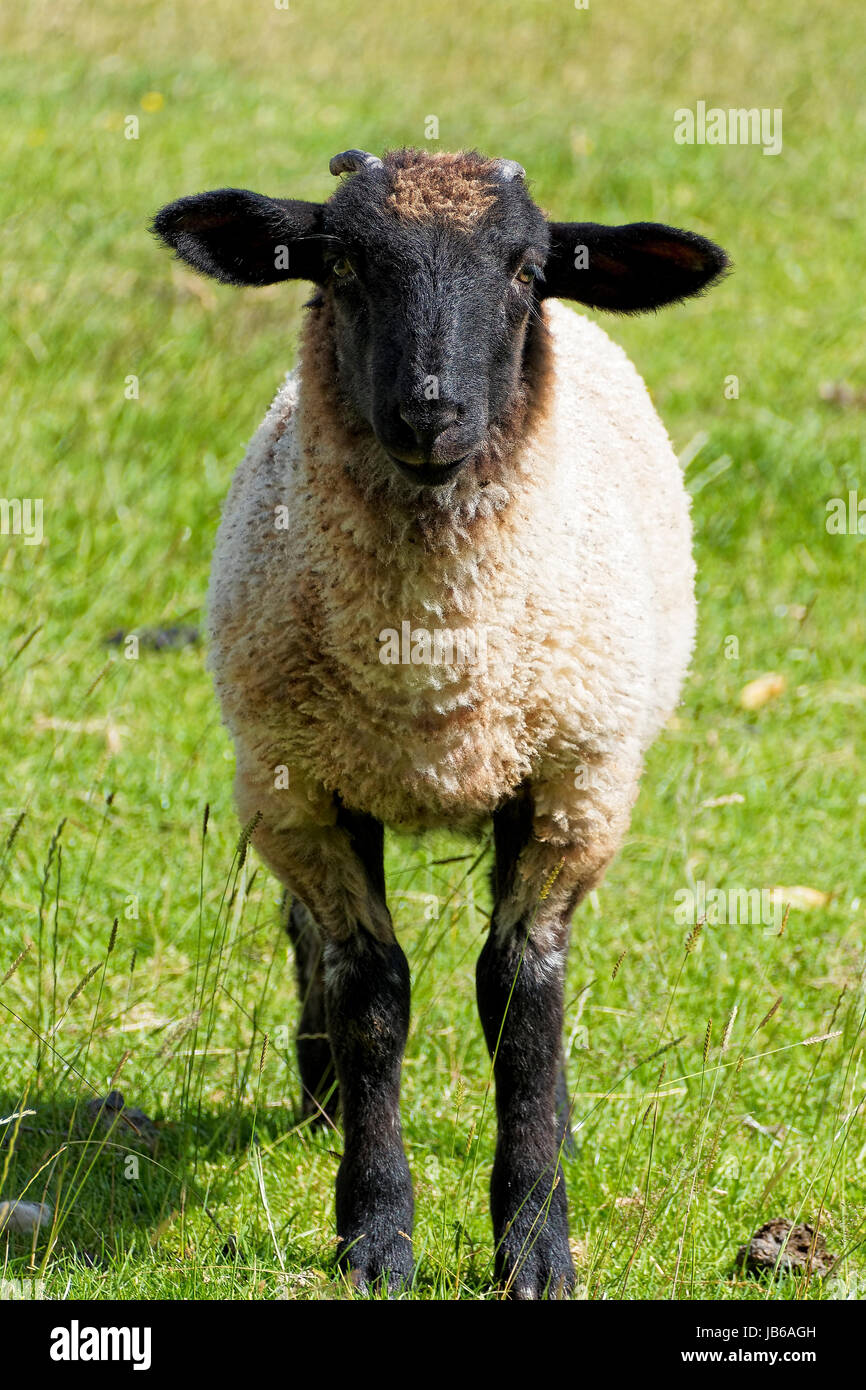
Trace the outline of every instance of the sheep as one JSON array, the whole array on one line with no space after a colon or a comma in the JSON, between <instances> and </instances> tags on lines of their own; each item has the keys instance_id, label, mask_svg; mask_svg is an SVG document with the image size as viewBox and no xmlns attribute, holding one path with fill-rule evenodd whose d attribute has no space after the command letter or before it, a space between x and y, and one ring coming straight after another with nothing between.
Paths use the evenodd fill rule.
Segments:
<instances>
[{"instance_id":1,"label":"sheep","mask_svg":"<svg viewBox=\"0 0 866 1390\"><path fill-rule=\"evenodd\" d=\"M646 751L677 703L693 647L695 609L689 504L676 457L637 370L600 328L559 300L624 314L654 309L701 292L726 271L726 253L701 236L657 224L550 223L529 195L524 170L513 160L402 149L379 157L353 149L333 157L330 172L347 175L323 205L226 188L179 199L156 214L154 232L194 269L236 286L296 279L313 282L297 369L286 378L233 480L216 543L209 597L210 667L236 751L236 805L259 853L287 889L302 1005L297 1046L305 1115L332 1123L341 1111L345 1145L336 1183L338 1263L358 1288L400 1288L412 1279L413 1191L401 1136L398 1091L411 1002L409 970L386 903L382 829L477 831L493 820L492 926L477 966L477 1002L495 1076L498 1134L490 1189L497 1281L510 1298L567 1297L574 1285L561 1154L570 1137L562 1051L563 979L571 919L578 902L598 883L626 834ZM483 660L450 646L434 658L436 632L484 634Z\"/></svg>"}]
</instances>

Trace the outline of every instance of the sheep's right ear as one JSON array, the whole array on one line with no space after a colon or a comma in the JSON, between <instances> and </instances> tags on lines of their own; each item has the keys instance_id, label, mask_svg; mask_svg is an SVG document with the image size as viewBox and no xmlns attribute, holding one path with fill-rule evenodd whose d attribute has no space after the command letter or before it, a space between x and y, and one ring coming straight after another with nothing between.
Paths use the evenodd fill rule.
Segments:
<instances>
[{"instance_id":1,"label":"sheep's right ear","mask_svg":"<svg viewBox=\"0 0 866 1390\"><path fill-rule=\"evenodd\" d=\"M179 199L159 210L150 229L184 261L196 270L222 282L237 285L264 285L288 279L303 279L321 283L324 277L321 252L322 204L273 198L242 189L221 189Z\"/></svg>"}]
</instances>

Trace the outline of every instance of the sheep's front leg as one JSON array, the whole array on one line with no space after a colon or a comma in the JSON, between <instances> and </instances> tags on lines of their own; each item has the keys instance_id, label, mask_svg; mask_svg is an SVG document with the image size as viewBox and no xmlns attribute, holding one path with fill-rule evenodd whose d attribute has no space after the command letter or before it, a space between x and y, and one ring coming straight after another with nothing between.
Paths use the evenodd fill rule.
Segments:
<instances>
[{"instance_id":1,"label":"sheep's front leg","mask_svg":"<svg viewBox=\"0 0 866 1390\"><path fill-rule=\"evenodd\" d=\"M254 832L254 842L266 860L308 908L307 922L317 925L322 939L322 977L326 1028L337 1073L343 1126L343 1153L335 1185L339 1264L360 1290L381 1282L394 1289L411 1277L413 1202L411 1180L402 1141L399 1107L401 1065L409 1024L410 987L408 963L395 937L385 901L382 826L377 820L339 808L336 824L324 827L270 830L265 820Z\"/></svg>"},{"instance_id":2,"label":"sheep's front leg","mask_svg":"<svg viewBox=\"0 0 866 1390\"><path fill-rule=\"evenodd\" d=\"M477 965L477 998L487 1044L494 1061L498 1133L491 1188L497 1278L511 1298L526 1299L567 1296L575 1281L569 1244L566 1193L560 1158L568 1137L565 1088L562 1066L563 981L571 914L584 888L569 857L533 839L532 806L528 794L508 804L494 818L496 865L494 873L495 904L490 934Z\"/></svg>"},{"instance_id":3,"label":"sheep's front leg","mask_svg":"<svg viewBox=\"0 0 866 1390\"><path fill-rule=\"evenodd\" d=\"M513 1299L562 1297L573 1287L574 1275L568 1240L566 1192L560 1161L560 1136L556 1120L555 1098L561 1042L562 1010L562 966L549 952L539 949L525 926L498 938L495 924L477 965L478 1003L488 1047L494 1059L498 1132L491 1186L491 1209L496 1250L496 1278Z\"/></svg>"},{"instance_id":4,"label":"sheep's front leg","mask_svg":"<svg viewBox=\"0 0 866 1390\"><path fill-rule=\"evenodd\" d=\"M336 1182L336 1209L340 1265L360 1288L383 1279L393 1288L411 1277L413 1202L411 1181L402 1142L399 1109L401 1063L408 1030L410 992L408 962L396 941L385 944L359 928L346 942L327 942L325 949L326 1002L329 1030L339 1078L343 1114L344 1150Z\"/></svg>"}]
</instances>

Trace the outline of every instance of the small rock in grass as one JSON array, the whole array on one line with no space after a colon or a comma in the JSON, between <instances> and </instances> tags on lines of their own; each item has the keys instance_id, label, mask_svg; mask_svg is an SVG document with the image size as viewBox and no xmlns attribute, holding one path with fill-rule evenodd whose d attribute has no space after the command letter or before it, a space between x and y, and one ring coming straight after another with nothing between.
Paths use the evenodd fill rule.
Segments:
<instances>
[{"instance_id":1,"label":"small rock in grass","mask_svg":"<svg viewBox=\"0 0 866 1390\"><path fill-rule=\"evenodd\" d=\"M34 1231L51 1224L53 1216L52 1208L45 1203L19 1201L0 1201L0 1231L17 1232L23 1234L30 1234Z\"/></svg>"},{"instance_id":2,"label":"small rock in grass","mask_svg":"<svg viewBox=\"0 0 866 1390\"><path fill-rule=\"evenodd\" d=\"M88 1128L99 1127L112 1132L112 1138L131 1147L144 1147L153 1151L159 1142L159 1132L154 1122L139 1108L126 1105L122 1093L112 1089L105 1098L95 1097L86 1104L86 1111Z\"/></svg>"},{"instance_id":3,"label":"small rock in grass","mask_svg":"<svg viewBox=\"0 0 866 1390\"><path fill-rule=\"evenodd\" d=\"M824 1236L819 1233L816 1238L814 1229L807 1224L795 1225L786 1218L775 1218L756 1231L747 1245L740 1248L737 1253L736 1266L748 1273L757 1274L774 1271L778 1265L778 1273L805 1273L825 1277L831 1274L837 1258L827 1252Z\"/></svg>"}]
</instances>

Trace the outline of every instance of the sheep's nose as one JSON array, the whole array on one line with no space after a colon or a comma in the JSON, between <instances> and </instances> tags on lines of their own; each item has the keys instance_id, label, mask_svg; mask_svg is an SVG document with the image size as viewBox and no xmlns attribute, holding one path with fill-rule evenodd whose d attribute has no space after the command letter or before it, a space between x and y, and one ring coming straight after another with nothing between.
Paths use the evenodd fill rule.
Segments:
<instances>
[{"instance_id":1,"label":"sheep's nose","mask_svg":"<svg viewBox=\"0 0 866 1390\"><path fill-rule=\"evenodd\" d=\"M419 444L425 448L430 447L435 439L458 420L460 413L459 408L455 403L442 401L424 401L423 403L405 402L399 409L400 418L410 428Z\"/></svg>"}]
</instances>

